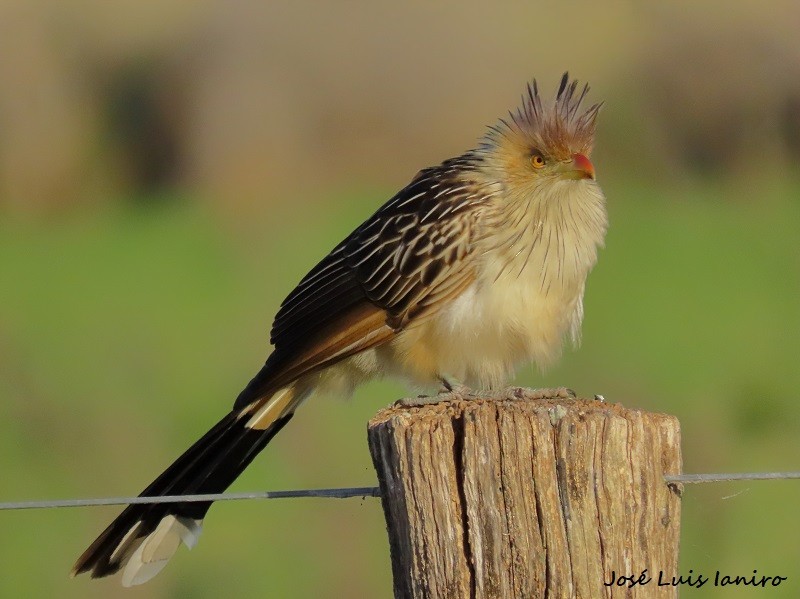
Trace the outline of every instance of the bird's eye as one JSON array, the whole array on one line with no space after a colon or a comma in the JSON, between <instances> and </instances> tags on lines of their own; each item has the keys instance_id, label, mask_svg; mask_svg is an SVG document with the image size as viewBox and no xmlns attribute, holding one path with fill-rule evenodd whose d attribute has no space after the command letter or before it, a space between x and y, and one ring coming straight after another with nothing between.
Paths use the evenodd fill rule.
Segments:
<instances>
[{"instance_id":1,"label":"bird's eye","mask_svg":"<svg viewBox=\"0 0 800 599\"><path fill-rule=\"evenodd\" d=\"M534 152L530 158L531 164L534 168L539 169L545 166L546 162L545 158L542 154L538 152Z\"/></svg>"}]
</instances>

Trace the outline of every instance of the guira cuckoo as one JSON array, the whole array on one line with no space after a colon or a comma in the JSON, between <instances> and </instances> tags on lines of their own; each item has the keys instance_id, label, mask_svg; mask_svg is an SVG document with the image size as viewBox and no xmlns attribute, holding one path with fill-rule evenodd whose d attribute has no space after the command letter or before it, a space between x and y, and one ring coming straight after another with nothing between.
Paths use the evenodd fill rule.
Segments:
<instances>
[{"instance_id":1,"label":"guira cuckoo","mask_svg":"<svg viewBox=\"0 0 800 599\"><path fill-rule=\"evenodd\" d=\"M474 149L423 171L342 241L308 273L282 303L271 330L272 351L263 367L240 393L230 411L144 490L142 496L211 493L224 491L292 417L299 404L315 393L349 394L360 382L378 376L398 376L422 386L457 380L480 390L504 385L520 363L531 362L546 368L560 355L564 339L579 340L585 282L603 243L607 225L605 202L590 159L599 104L581 108L589 86L580 87L564 73L554 100L543 104L535 81L528 86L519 108L490 128ZM123 569L122 583L127 586L144 583L158 573L181 544L193 547L211 502L129 505L80 556L71 573L103 577Z\"/></svg>"}]
</instances>

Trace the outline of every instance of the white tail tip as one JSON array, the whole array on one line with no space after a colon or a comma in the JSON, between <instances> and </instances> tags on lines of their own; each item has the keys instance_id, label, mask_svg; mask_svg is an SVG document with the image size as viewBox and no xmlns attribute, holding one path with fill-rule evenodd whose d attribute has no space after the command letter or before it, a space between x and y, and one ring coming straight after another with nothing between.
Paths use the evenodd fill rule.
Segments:
<instances>
[{"instance_id":1,"label":"white tail tip","mask_svg":"<svg viewBox=\"0 0 800 599\"><path fill-rule=\"evenodd\" d=\"M144 538L129 558L122 575L122 586L127 587L143 584L160 572L182 543L191 549L197 544L201 530L202 521L180 516L168 515L163 518L153 532Z\"/></svg>"}]
</instances>

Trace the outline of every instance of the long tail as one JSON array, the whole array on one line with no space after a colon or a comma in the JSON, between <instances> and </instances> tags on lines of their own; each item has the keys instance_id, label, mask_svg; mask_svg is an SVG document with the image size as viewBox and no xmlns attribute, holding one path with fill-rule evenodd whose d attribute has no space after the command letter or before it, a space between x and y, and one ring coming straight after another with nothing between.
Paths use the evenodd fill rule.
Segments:
<instances>
[{"instance_id":1,"label":"long tail","mask_svg":"<svg viewBox=\"0 0 800 599\"><path fill-rule=\"evenodd\" d=\"M292 385L275 392L265 401L254 403L249 410L235 409L221 420L196 442L146 488L139 496L153 496L216 493L224 491L292 417L295 409L301 399ZM124 568L122 584L128 586L141 584L151 579L160 571L182 543L191 549L197 542L203 519L212 502L186 502L182 503L143 504L129 505L98 537L78 559L72 571L72 576L87 572L94 578L108 576Z\"/></svg>"}]
</instances>

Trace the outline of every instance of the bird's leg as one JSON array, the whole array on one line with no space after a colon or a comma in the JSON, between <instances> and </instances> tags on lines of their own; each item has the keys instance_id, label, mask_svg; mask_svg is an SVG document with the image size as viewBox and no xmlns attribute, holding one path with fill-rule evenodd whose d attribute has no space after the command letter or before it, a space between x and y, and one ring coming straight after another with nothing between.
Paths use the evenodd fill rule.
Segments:
<instances>
[{"instance_id":1,"label":"bird's leg","mask_svg":"<svg viewBox=\"0 0 800 599\"><path fill-rule=\"evenodd\" d=\"M442 389L440 390L439 395L454 395L465 398L475 397L476 394L473 390L456 379L448 376L443 375L439 377L439 379L442 385Z\"/></svg>"}]
</instances>

